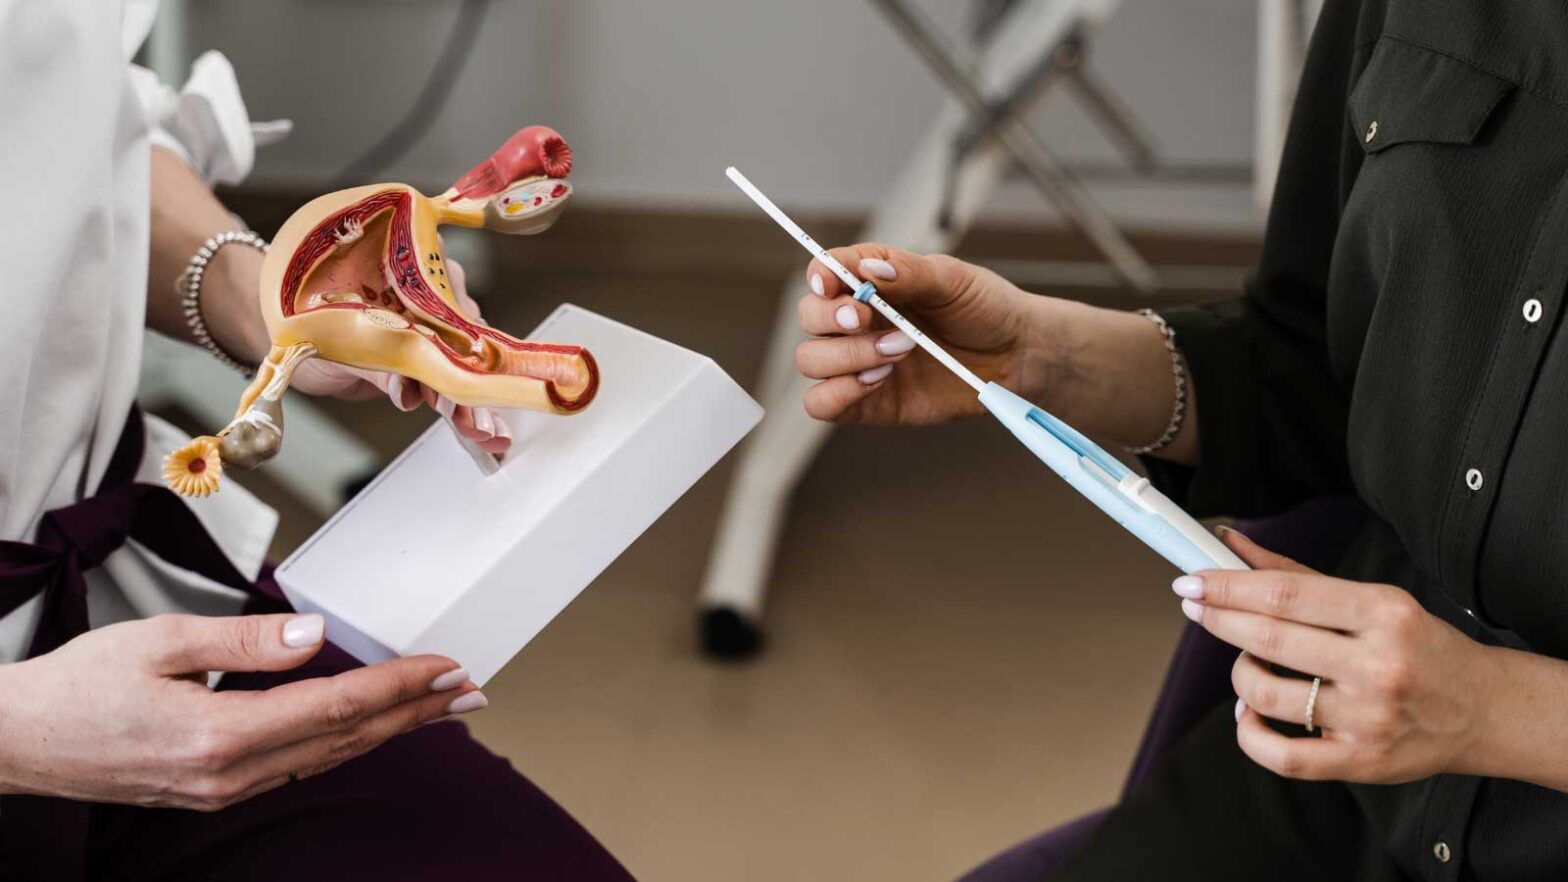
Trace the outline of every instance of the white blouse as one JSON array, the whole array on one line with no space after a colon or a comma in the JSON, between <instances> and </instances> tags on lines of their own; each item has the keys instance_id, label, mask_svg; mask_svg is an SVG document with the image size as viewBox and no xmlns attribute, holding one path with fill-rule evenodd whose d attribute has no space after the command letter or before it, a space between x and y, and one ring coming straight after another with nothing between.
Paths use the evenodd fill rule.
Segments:
<instances>
[{"instance_id":1,"label":"white blouse","mask_svg":"<svg viewBox=\"0 0 1568 882\"><path fill-rule=\"evenodd\" d=\"M146 314L151 143L168 145L210 179L236 180L249 170L255 143L227 62L215 53L202 56L186 89L177 94L128 62L150 29L157 0L54 0L0 0L0 246L6 253L0 281L0 539L32 541L43 513L89 497L101 481L135 397ZM131 542L87 575L92 626L165 612L235 613L243 601L241 593L169 564ZM255 577L276 526L276 513L230 481L221 493L191 506L241 572ZM0 620L0 663L23 657L41 612L41 598L34 598ZM188 440L166 423L148 418L145 454L138 480L158 482L161 455Z\"/></svg>"}]
</instances>

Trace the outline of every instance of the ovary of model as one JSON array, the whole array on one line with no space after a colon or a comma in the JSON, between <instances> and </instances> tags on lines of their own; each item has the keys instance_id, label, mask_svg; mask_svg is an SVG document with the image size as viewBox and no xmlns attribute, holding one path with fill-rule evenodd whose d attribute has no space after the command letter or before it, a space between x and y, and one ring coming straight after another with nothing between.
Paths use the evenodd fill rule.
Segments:
<instances>
[{"instance_id":1,"label":"ovary of model","mask_svg":"<svg viewBox=\"0 0 1568 882\"><path fill-rule=\"evenodd\" d=\"M437 227L446 223L516 234L537 234L552 225L571 197L571 152L558 133L535 125L519 132L440 196L431 198L404 184L376 184L326 194L301 207L280 229L261 270L260 305L273 344L229 425L213 436L203 436L165 459L164 476L170 487L183 495L204 496L216 490L225 464L251 468L274 456L283 442L281 399L297 366L314 357L356 367L396 373L414 379L459 405L521 408L571 415L589 405L599 385L598 369L590 353L579 346L521 341L464 315L450 284Z\"/></svg>"}]
</instances>

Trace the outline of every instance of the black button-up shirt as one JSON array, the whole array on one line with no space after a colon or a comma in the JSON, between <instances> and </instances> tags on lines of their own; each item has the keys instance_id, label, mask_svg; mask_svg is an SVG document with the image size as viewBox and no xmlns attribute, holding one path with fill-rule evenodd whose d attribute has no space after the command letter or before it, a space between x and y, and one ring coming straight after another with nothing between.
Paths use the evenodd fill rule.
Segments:
<instances>
[{"instance_id":1,"label":"black button-up shirt","mask_svg":"<svg viewBox=\"0 0 1568 882\"><path fill-rule=\"evenodd\" d=\"M1568 339L1560 337L1568 280L1568 3L1553 0L1328 0L1309 52L1257 274L1240 300L1165 312L1190 363L1201 419L1199 469L1151 466L1156 478L1197 514L1267 515L1314 497L1354 495L1369 509L1367 524L1339 575L1402 585L1428 608L1478 640L1568 658ZM1519 782L1446 775L1404 786L1353 786L1364 811L1404 870L1420 880L1568 879L1568 795Z\"/></svg>"}]
</instances>

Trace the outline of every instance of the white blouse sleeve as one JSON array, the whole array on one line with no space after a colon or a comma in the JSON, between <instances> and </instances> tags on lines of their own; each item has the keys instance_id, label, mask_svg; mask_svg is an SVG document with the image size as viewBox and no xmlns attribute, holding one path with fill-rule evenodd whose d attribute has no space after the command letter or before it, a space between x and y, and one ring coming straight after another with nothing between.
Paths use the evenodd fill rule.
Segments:
<instances>
[{"instance_id":1,"label":"white blouse sleeve","mask_svg":"<svg viewBox=\"0 0 1568 882\"><path fill-rule=\"evenodd\" d=\"M192 167L206 183L239 184L254 167L255 148L282 140L293 127L289 120L251 122L231 64L223 54L209 49L194 61L187 81L177 92L148 69L130 64L130 80L145 111L152 145L170 150ZM158 6L155 0L131 0L125 5L122 23L122 47L127 59L134 55L151 30Z\"/></svg>"}]
</instances>

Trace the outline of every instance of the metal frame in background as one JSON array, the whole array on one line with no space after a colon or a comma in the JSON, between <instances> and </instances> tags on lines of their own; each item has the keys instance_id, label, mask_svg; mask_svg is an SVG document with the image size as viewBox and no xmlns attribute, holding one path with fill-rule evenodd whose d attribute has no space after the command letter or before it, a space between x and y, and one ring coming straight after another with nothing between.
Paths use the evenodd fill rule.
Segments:
<instances>
[{"instance_id":1,"label":"metal frame in background","mask_svg":"<svg viewBox=\"0 0 1568 882\"><path fill-rule=\"evenodd\" d=\"M1054 83L1065 85L1118 147L1134 174L1145 176L1161 169L1152 140L1105 84L1083 63L1087 42L1117 8L1121 0L989 0L982 47L971 64L950 48L933 27L903 0L871 0L946 86L951 95L861 232L860 240L891 242L916 252L948 252L969 229L986 200L1010 172L1019 171L1105 257L1105 265L1076 265L1079 278L1151 295L1166 284L1189 288L1195 280L1235 282L1206 268L1151 268L1066 166L1022 122ZM704 649L716 657L746 657L760 648L762 615L774 556L792 491L833 428L807 418L798 403L811 383L794 371L792 351L801 337L795 323L796 302L807 292L794 278L784 285L757 392L770 414L748 440L734 470L698 603ZM1310 18L1320 0L1260 0L1260 68L1256 163L1252 184L1260 204L1267 203ZM1193 179L1236 179L1224 169L1194 169ZM1064 267L1021 263L1013 270L1058 271Z\"/></svg>"}]
</instances>

